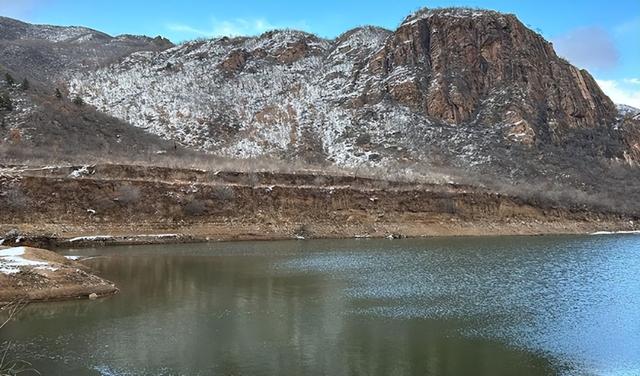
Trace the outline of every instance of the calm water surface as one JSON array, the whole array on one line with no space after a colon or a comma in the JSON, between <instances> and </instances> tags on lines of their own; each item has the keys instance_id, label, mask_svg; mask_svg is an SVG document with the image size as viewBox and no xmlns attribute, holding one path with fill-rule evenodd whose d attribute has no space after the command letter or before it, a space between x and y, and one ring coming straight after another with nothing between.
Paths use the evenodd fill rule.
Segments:
<instances>
[{"instance_id":1,"label":"calm water surface","mask_svg":"<svg viewBox=\"0 0 640 376\"><path fill-rule=\"evenodd\" d=\"M101 275L119 284L121 294L94 302L84 301L29 305L19 318L0 333L0 343L12 342L11 356L32 362L43 375L490 375L640 375L640 236L503 237L402 240L333 240L118 247L67 251L71 254L97 256L89 262Z\"/></svg>"}]
</instances>

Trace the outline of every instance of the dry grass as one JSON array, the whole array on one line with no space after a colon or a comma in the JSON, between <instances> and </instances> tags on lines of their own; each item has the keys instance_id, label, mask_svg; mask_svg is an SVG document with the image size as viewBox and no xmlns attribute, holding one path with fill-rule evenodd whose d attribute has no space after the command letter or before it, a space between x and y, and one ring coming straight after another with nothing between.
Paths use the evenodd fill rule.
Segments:
<instances>
[{"instance_id":1,"label":"dry grass","mask_svg":"<svg viewBox=\"0 0 640 376\"><path fill-rule=\"evenodd\" d=\"M36 370L35 370L29 362L18 360L13 360L9 358L9 353L11 349L11 342L8 341L0 359L0 376L13 376L26 373L37 374L41 374ZM25 301L20 300L12 302L0 307L0 313L3 313L6 317L0 324L0 330L10 323L26 306L28 303Z\"/></svg>"},{"instance_id":2,"label":"dry grass","mask_svg":"<svg viewBox=\"0 0 640 376\"><path fill-rule=\"evenodd\" d=\"M623 163L594 158L590 159L576 157L574 165L553 162L549 164L552 168L546 176L537 170L539 166L530 161L528 165L525 158L519 167L519 176L511 171L492 166L475 169L438 166L432 163L391 162L384 165L363 164L354 168L342 167L331 164L316 164L298 160L284 160L266 157L243 159L226 158L200 152L176 149L161 153L147 152L136 155L93 155L67 154L62 156L43 150L22 150L16 155L10 146L0 145L0 160L7 164L15 164L31 166L56 165L120 164L211 171L230 171L247 173L242 183L253 187L260 182L255 173L265 172L318 175L313 184L324 185L326 176L359 177L353 184L358 184L364 179L372 179L368 183L379 189L387 189L391 183L432 184L444 185L449 184L463 185L516 197L535 206L548 207L582 208L636 215L640 209L640 172L638 168ZM125 186L121 195L123 203L138 196ZM185 208L189 214L196 214L199 210L195 208ZM19 203L19 198L11 200Z\"/></svg>"}]
</instances>

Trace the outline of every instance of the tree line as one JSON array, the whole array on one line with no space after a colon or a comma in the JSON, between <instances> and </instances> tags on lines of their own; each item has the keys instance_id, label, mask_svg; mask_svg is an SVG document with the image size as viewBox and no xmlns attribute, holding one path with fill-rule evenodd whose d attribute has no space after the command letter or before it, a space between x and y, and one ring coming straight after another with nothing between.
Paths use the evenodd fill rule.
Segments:
<instances>
[{"instance_id":1,"label":"tree line","mask_svg":"<svg viewBox=\"0 0 640 376\"><path fill-rule=\"evenodd\" d=\"M31 85L30 81L25 77L19 84L17 82L11 74L7 72L4 76L5 86L10 90L17 87L19 89L23 91L27 91L30 89ZM14 105L9 90L0 93L0 111L11 111L14 109ZM84 100L77 94L72 100L75 105L80 106L84 105ZM55 88L54 97L58 99L63 99L64 96L62 92L59 88Z\"/></svg>"}]
</instances>

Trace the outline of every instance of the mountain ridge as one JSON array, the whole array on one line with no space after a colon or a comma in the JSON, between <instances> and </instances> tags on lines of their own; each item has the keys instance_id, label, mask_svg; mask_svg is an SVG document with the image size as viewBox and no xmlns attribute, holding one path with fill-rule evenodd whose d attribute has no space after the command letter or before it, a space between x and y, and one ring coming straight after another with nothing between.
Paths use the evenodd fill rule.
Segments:
<instances>
[{"instance_id":1,"label":"mountain ridge","mask_svg":"<svg viewBox=\"0 0 640 376\"><path fill-rule=\"evenodd\" d=\"M394 32L368 27L352 29L331 40L295 30L271 31L255 37L220 38L204 41L191 41L163 51L134 53L116 64L70 78L70 90L97 107L133 124L190 146L232 157L252 157L267 153L290 154L301 147L299 133L308 135L306 143L321 142L322 148L315 150L316 157L353 165L365 161L354 154L369 155L367 149L351 153L347 150L356 140L348 139L345 145L336 147L349 125L369 122L371 127L359 130L366 132L392 130L393 126L366 119L366 112L389 113L399 121L413 124L417 133L436 123L447 125L473 123L494 124L502 128L503 138L512 143L534 145L538 142L563 142L571 138L573 128L606 128L616 123L617 110L587 72L573 67L554 53L550 44L524 26L516 17L492 11L438 9L420 11L407 17ZM452 46L453 42L466 43L473 50L466 55ZM441 30L458 34L440 37ZM623 152L609 150L620 158ZM534 47L532 53L521 45ZM279 83L270 82L270 77L278 79Z\"/></svg>"},{"instance_id":2,"label":"mountain ridge","mask_svg":"<svg viewBox=\"0 0 640 376\"><path fill-rule=\"evenodd\" d=\"M171 152L165 145L180 145L225 158L248 159L271 158L352 169L363 167L428 172L429 168L449 168L478 176L490 176L506 180L509 184L538 181L587 189L609 184L598 182L585 170L607 171L613 168L632 171L640 158L640 133L637 119L622 116L586 70L579 70L554 53L552 45L519 21L516 16L487 10L443 8L417 11L404 19L395 31L373 26L360 26L329 40L296 30L275 30L253 37L228 37L190 41L177 45L146 39L142 43L110 49L95 41L82 41L77 44L40 41L56 58L61 52L80 55L99 46L105 53L86 63L72 58L54 67L46 61L41 64L23 64L31 58L11 60L0 52L0 63L19 65L27 77L34 70L51 90L58 85L69 99L77 96L87 103L83 111L102 113L169 142L152 144L157 153ZM47 135L46 127L35 122L37 131ZM15 47L0 35L0 43ZM104 143L122 142L122 138Z\"/></svg>"}]
</instances>

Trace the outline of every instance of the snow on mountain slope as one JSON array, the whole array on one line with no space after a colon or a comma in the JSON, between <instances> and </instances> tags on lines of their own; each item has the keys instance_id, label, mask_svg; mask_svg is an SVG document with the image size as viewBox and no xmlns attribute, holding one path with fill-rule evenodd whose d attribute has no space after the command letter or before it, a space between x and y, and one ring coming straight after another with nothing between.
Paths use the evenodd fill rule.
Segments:
<instances>
[{"instance_id":1,"label":"snow on mountain slope","mask_svg":"<svg viewBox=\"0 0 640 376\"><path fill-rule=\"evenodd\" d=\"M640 109L628 105L622 104L616 104L616 108L617 108L619 114L624 117L628 116L631 117L635 117L640 114Z\"/></svg>"},{"instance_id":2,"label":"snow on mountain slope","mask_svg":"<svg viewBox=\"0 0 640 376\"><path fill-rule=\"evenodd\" d=\"M109 66L69 74L69 90L100 110L167 139L223 156L240 158L266 156L288 159L301 158L314 162L332 162L340 165L424 163L432 160L463 167L491 164L518 170L532 159L516 160L507 153L527 153L556 147L572 156L572 147L593 156L621 159L629 142L615 126L617 112L612 102L604 95L588 72L575 68L555 54L551 45L512 16L490 11L459 9L420 10L405 19L395 32L369 26L355 29L329 41L304 32L285 30L268 32L258 37L193 41L166 50L136 52ZM593 143L602 136L610 138L607 142Z\"/></svg>"},{"instance_id":3,"label":"snow on mountain slope","mask_svg":"<svg viewBox=\"0 0 640 376\"><path fill-rule=\"evenodd\" d=\"M110 63L137 51L150 50L156 51L165 49L173 46L169 41L161 37L153 38L142 36L123 35L114 37L98 31L83 27L66 27L46 25L34 25L4 17L0 17L0 63L15 72L30 79L55 84L67 73L90 70Z\"/></svg>"},{"instance_id":4,"label":"snow on mountain slope","mask_svg":"<svg viewBox=\"0 0 640 376\"><path fill-rule=\"evenodd\" d=\"M372 111L383 116L363 120L367 111L343 105L364 90L370 78L358 74L357 60L348 56L365 59L380 48L389 32L375 28L362 28L340 37L334 43L304 33L292 31L278 31L267 33L257 38L220 39L187 43L160 53L143 52L134 54L116 65L76 77L70 81L70 89L98 108L159 135L226 156L245 157L273 154L301 153L311 144L320 143L322 154L340 164L354 165L377 157L365 147L354 147L355 139L365 133L369 134L372 142L381 145L390 140L389 136L400 132L400 126L416 116L401 107L381 104Z\"/></svg>"},{"instance_id":5,"label":"snow on mountain slope","mask_svg":"<svg viewBox=\"0 0 640 376\"><path fill-rule=\"evenodd\" d=\"M0 31L1 39L12 40L44 40L52 42L66 42L89 37L106 39L110 38L107 34L83 27L65 27L46 25L35 25L4 17L0 17Z\"/></svg>"}]
</instances>

